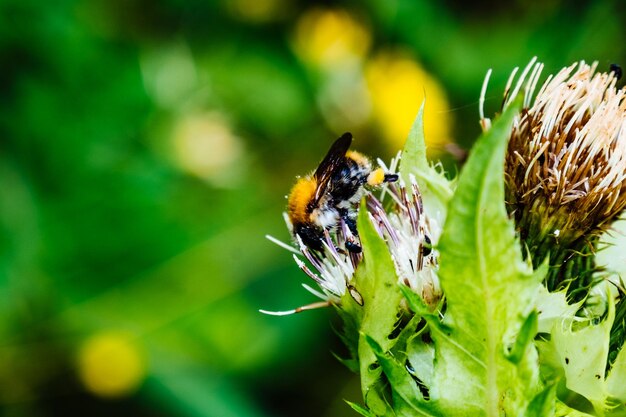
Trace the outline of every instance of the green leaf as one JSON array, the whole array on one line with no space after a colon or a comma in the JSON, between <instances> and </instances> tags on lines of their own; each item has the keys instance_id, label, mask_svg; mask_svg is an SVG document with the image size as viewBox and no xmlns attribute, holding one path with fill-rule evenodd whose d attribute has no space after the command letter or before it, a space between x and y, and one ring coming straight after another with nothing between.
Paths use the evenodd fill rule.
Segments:
<instances>
[{"instance_id":1,"label":"green leaf","mask_svg":"<svg viewBox=\"0 0 626 417\"><path fill-rule=\"evenodd\" d=\"M423 117L425 102L423 102L414 121L409 133L402 155L400 171L403 177L411 173L416 169L429 169L430 166L427 160L424 132Z\"/></svg>"},{"instance_id":2,"label":"green leaf","mask_svg":"<svg viewBox=\"0 0 626 417\"><path fill-rule=\"evenodd\" d=\"M436 323L438 320L437 314L431 310L421 297L416 294L411 288L405 285L400 285L400 290L407 301L408 304L412 311L413 311L418 315L426 319L430 323L431 319Z\"/></svg>"},{"instance_id":3,"label":"green leaf","mask_svg":"<svg viewBox=\"0 0 626 417\"><path fill-rule=\"evenodd\" d=\"M541 286L537 295L535 303L538 314L538 331L541 333L549 333L556 322L559 322L566 318L571 318L579 311L584 301L581 301L570 305L567 301L567 289L556 292L549 292L546 287Z\"/></svg>"},{"instance_id":4,"label":"green leaf","mask_svg":"<svg viewBox=\"0 0 626 417\"><path fill-rule=\"evenodd\" d=\"M379 344L369 336L365 335L365 339L378 359L381 366L390 383L394 396L394 409L399 408L395 405L399 403L395 397L399 397L412 410L412 415L419 416L431 416L432 414L427 411L425 407L424 399L416 383L403 364L398 361L388 352L384 352Z\"/></svg>"},{"instance_id":5,"label":"green leaf","mask_svg":"<svg viewBox=\"0 0 626 417\"><path fill-rule=\"evenodd\" d=\"M440 226L444 223L447 210L447 206L453 194L453 183L446 178L444 174L429 164L426 157L426 148L424 136L423 115L425 103L423 102L407 138L400 163L400 176L406 184L410 183L411 176L415 177L419 185L424 205L425 211L431 220L437 222ZM433 244L438 241L439 235L433 237Z\"/></svg>"},{"instance_id":6,"label":"green leaf","mask_svg":"<svg viewBox=\"0 0 626 417\"><path fill-rule=\"evenodd\" d=\"M537 315L536 311L532 311L525 320L517 336L514 344L512 347L510 353L506 356L512 363L516 364L520 363L527 350L537 333Z\"/></svg>"},{"instance_id":7,"label":"green leaf","mask_svg":"<svg viewBox=\"0 0 626 417\"><path fill-rule=\"evenodd\" d=\"M457 189L448 207L447 218L439 245L441 265L439 275L447 301L445 317L441 325L431 325L431 335L435 345L435 364L433 383L430 391L431 399L443 415L467 416L480 416L521 415L541 388L538 378L538 365L534 348L518 346L524 352L515 364L506 358L506 347L518 340L528 343L529 335L519 340L517 336L533 306L532 300L540 285L539 277L522 258L521 247L515 236L514 226L508 218L504 204L504 155L509 134L518 106L511 106L477 142L459 178Z\"/></svg>"},{"instance_id":8,"label":"green leaf","mask_svg":"<svg viewBox=\"0 0 626 417\"><path fill-rule=\"evenodd\" d=\"M358 359L354 358L344 358L337 354L333 352L332 351L332 355L342 364L351 371L355 373L359 373L359 366Z\"/></svg>"},{"instance_id":9,"label":"green leaf","mask_svg":"<svg viewBox=\"0 0 626 417\"><path fill-rule=\"evenodd\" d=\"M556 404L556 410L555 417L593 417L592 415L576 410L568 406L557 399Z\"/></svg>"},{"instance_id":10,"label":"green leaf","mask_svg":"<svg viewBox=\"0 0 626 417\"><path fill-rule=\"evenodd\" d=\"M346 403L354 410L361 415L367 417L377 417L365 408L360 405L357 404L346 400Z\"/></svg>"},{"instance_id":11,"label":"green leaf","mask_svg":"<svg viewBox=\"0 0 626 417\"><path fill-rule=\"evenodd\" d=\"M390 351L396 340L388 338L396 326L402 296L397 281L394 265L387 246L372 224L367 210L359 210L357 225L363 249L363 261L356 272L354 284L363 299L363 306L356 305L347 294L341 302L348 314L356 318L360 334L358 344L358 354L361 377L361 386L366 405L376 416L394 415L385 397L385 382L381 377L381 370L377 362L377 358L370 345L365 339L363 335L367 335L377 342L383 351Z\"/></svg>"},{"instance_id":12,"label":"green leaf","mask_svg":"<svg viewBox=\"0 0 626 417\"><path fill-rule=\"evenodd\" d=\"M530 403L524 417L539 417L554 416L556 411L556 384L552 384L546 388L535 396Z\"/></svg>"},{"instance_id":13,"label":"green leaf","mask_svg":"<svg viewBox=\"0 0 626 417\"><path fill-rule=\"evenodd\" d=\"M435 354L433 345L428 343L423 342L421 337L423 332L415 333L407 345L407 356L416 376L424 383L426 387L431 387L434 370L434 360ZM430 327L437 327L441 326L437 313L432 311L421 298L406 285L401 285L400 288L411 310L415 312L417 316L424 318Z\"/></svg>"},{"instance_id":14,"label":"green leaf","mask_svg":"<svg viewBox=\"0 0 626 417\"><path fill-rule=\"evenodd\" d=\"M362 316L362 309L347 292L342 299L342 307L335 308L342 322L342 327L336 331L343 343L348 349L349 354L347 358L343 358L337 355L334 356L349 369L355 373L359 373L358 349L358 345L360 336L358 327Z\"/></svg>"},{"instance_id":15,"label":"green leaf","mask_svg":"<svg viewBox=\"0 0 626 417\"><path fill-rule=\"evenodd\" d=\"M413 368L415 374L426 387L432 386L434 367L435 352L432 343L424 343L421 339L421 334L415 335L414 339L409 343L407 350L407 355L410 363Z\"/></svg>"},{"instance_id":16,"label":"green leaf","mask_svg":"<svg viewBox=\"0 0 626 417\"><path fill-rule=\"evenodd\" d=\"M408 345L410 341L416 334L417 328L422 319L422 317L418 315L414 315L404 326L397 337L394 344L393 348L391 352L400 362L405 362L407 355L407 351Z\"/></svg>"},{"instance_id":17,"label":"green leaf","mask_svg":"<svg viewBox=\"0 0 626 417\"><path fill-rule=\"evenodd\" d=\"M565 379L565 386L558 396L563 399L564 404L557 403L557 416L580 416L585 415L566 407L572 407L577 410L581 409L581 403L601 416L626 416L626 390L623 383L626 378L626 353L620 351L606 379L605 372L608 356L610 332L615 316L615 308L613 300L607 292L607 300L608 310L604 319L598 323L593 319L584 319L573 315L554 322L551 341L536 342L539 348L542 365L542 376L547 380Z\"/></svg>"},{"instance_id":18,"label":"green leaf","mask_svg":"<svg viewBox=\"0 0 626 417\"><path fill-rule=\"evenodd\" d=\"M561 361L552 341L541 338L534 341L539 354L540 373L543 380L547 383L553 384L560 380L564 380L565 378L564 370L561 364Z\"/></svg>"},{"instance_id":19,"label":"green leaf","mask_svg":"<svg viewBox=\"0 0 626 417\"><path fill-rule=\"evenodd\" d=\"M592 320L588 320L586 326L579 328L582 324L580 318L571 317L555 324L552 333L552 339L565 374L567 388L587 398L597 410L603 410L607 392L605 378L605 372L608 354L610 331L614 319L615 309L612 301L609 297L607 317L600 324L593 324Z\"/></svg>"},{"instance_id":20,"label":"green leaf","mask_svg":"<svg viewBox=\"0 0 626 417\"><path fill-rule=\"evenodd\" d=\"M607 391L609 395L623 402L626 402L626 349L622 348L618 354L616 359L606 381L607 383Z\"/></svg>"},{"instance_id":21,"label":"green leaf","mask_svg":"<svg viewBox=\"0 0 626 417\"><path fill-rule=\"evenodd\" d=\"M611 227L608 231L601 235L600 241L603 248L597 252L596 259L597 264L609 272L614 273L626 279L626 257L623 255L626 251L626 218L622 218L612 223Z\"/></svg>"}]
</instances>

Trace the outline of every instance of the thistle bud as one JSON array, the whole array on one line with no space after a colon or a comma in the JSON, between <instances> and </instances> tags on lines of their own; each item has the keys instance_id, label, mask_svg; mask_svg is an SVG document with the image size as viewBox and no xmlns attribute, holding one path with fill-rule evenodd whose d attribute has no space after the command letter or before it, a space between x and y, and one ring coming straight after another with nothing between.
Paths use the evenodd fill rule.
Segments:
<instances>
[{"instance_id":1,"label":"thistle bud","mask_svg":"<svg viewBox=\"0 0 626 417\"><path fill-rule=\"evenodd\" d=\"M543 67L533 59L523 72L513 89L511 87L516 71L511 76L505 94L503 108L512 102L523 87L524 101L523 108L511 131L505 165L508 209L536 267L549 255L551 268L546 281L549 290L554 290L567 286L571 296L577 290L589 288L595 267L593 257L599 234L608 228L626 206L626 109L625 90L616 88L617 72L596 72L597 62L591 65L581 62L563 69L554 76L550 75L533 99L533 93ZM480 121L484 128L489 127L489 120L484 118ZM582 291L576 298L581 299L586 292Z\"/></svg>"}]
</instances>

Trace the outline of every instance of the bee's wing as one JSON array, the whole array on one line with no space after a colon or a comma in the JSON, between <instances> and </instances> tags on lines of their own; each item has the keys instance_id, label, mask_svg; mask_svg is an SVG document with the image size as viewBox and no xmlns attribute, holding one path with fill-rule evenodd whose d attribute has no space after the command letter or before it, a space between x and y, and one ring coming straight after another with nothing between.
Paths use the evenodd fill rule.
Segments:
<instances>
[{"instance_id":1,"label":"bee's wing","mask_svg":"<svg viewBox=\"0 0 626 417\"><path fill-rule=\"evenodd\" d=\"M335 141L324 158L319 165L314 174L317 181L317 187L315 195L316 202L326 191L330 183L335 168L340 165L343 161L352 141L352 135L348 131Z\"/></svg>"}]
</instances>

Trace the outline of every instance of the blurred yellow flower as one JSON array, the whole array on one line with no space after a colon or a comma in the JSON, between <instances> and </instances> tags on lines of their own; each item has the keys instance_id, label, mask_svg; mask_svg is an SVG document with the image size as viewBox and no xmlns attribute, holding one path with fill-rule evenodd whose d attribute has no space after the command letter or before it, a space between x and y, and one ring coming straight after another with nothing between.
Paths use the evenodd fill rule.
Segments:
<instances>
[{"instance_id":1,"label":"blurred yellow flower","mask_svg":"<svg viewBox=\"0 0 626 417\"><path fill-rule=\"evenodd\" d=\"M443 87L413 59L404 54L384 52L378 55L366 64L365 73L373 107L374 119L379 125L385 140L394 151L402 147L422 102L426 98L424 113L424 123L426 146L431 157L444 151L445 144L451 141L451 129L452 117L449 111L449 104Z\"/></svg>"},{"instance_id":2,"label":"blurred yellow flower","mask_svg":"<svg viewBox=\"0 0 626 417\"><path fill-rule=\"evenodd\" d=\"M243 153L243 146L239 138L235 136L226 120L221 115L214 113L184 115L175 125L172 137L172 144L176 161L182 169L214 185L227 187L234 185L240 176L242 168L241 160Z\"/></svg>"},{"instance_id":3,"label":"blurred yellow flower","mask_svg":"<svg viewBox=\"0 0 626 417\"><path fill-rule=\"evenodd\" d=\"M294 39L294 47L297 54L303 61L309 64L327 69L354 60L360 60L365 56L369 49L371 38L369 31L364 25L346 11L314 8L303 14L297 22Z\"/></svg>"},{"instance_id":4,"label":"blurred yellow flower","mask_svg":"<svg viewBox=\"0 0 626 417\"><path fill-rule=\"evenodd\" d=\"M135 391L145 377L146 371L146 363L144 355L129 335L119 332L108 332L98 334L87 340L80 349L78 356L78 368L80 379L88 390L94 394L103 397L117 397L127 395Z\"/></svg>"}]
</instances>

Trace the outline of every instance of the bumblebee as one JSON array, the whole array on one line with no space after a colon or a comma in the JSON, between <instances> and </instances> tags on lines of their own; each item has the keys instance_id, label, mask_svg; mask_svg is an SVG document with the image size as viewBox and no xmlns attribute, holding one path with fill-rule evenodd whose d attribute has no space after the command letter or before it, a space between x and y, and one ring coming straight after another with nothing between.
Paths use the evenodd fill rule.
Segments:
<instances>
[{"instance_id":1,"label":"bumblebee","mask_svg":"<svg viewBox=\"0 0 626 417\"><path fill-rule=\"evenodd\" d=\"M397 180L399 175L386 173L380 168L373 169L369 158L357 152L349 150L352 140L351 133L345 133L334 142L327 154L313 173L299 179L293 187L288 198L288 216L292 224L294 236L299 236L306 246L323 254L324 231L334 231L343 220L352 234L357 238L356 221L359 202L365 193L365 185L376 186ZM362 247L347 238L345 245L347 250L354 253L360 252Z\"/></svg>"}]
</instances>

